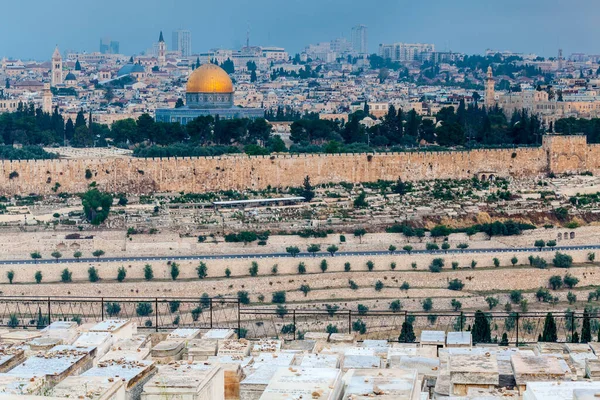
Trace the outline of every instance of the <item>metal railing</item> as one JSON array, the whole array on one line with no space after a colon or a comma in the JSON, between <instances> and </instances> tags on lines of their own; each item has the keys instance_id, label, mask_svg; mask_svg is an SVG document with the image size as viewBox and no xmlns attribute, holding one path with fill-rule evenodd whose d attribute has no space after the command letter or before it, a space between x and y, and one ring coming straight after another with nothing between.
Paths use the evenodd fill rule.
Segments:
<instances>
[{"instance_id":1,"label":"metal railing","mask_svg":"<svg viewBox=\"0 0 600 400\"><path fill-rule=\"evenodd\" d=\"M75 297L0 297L0 326L13 328L40 329L55 321L75 321L79 323L92 323L111 318L130 319L140 327L159 331L179 328L217 329L234 329L240 337L251 339L266 338L301 339L306 332L326 332L355 333L358 339L382 339L398 342L403 323L408 321L412 326L418 341L421 330L439 330L447 332L470 330L475 321L475 312L435 312L383 311L371 310L364 312L334 308L326 309L292 309L283 305L276 308L272 306L259 307L245 306L236 297L162 298L112 297L85 298ZM485 314L490 326L492 340L500 342L505 332L510 345L536 342L543 332L547 312L490 312ZM572 342L576 332L580 335L585 316L582 312L556 311L552 313L559 342ZM588 317L592 338L597 338L600 327L600 313L592 312Z\"/></svg>"}]
</instances>

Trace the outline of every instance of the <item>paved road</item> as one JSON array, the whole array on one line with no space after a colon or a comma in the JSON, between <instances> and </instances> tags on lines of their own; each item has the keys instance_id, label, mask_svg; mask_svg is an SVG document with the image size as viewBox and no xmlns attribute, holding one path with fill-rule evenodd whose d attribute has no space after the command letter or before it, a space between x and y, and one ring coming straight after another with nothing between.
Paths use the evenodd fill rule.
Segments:
<instances>
[{"instance_id":1,"label":"paved road","mask_svg":"<svg viewBox=\"0 0 600 400\"><path fill-rule=\"evenodd\" d=\"M85 258L76 259L74 258L61 258L59 262L66 263L107 262L163 261L210 260L239 259L262 258L270 258L293 257L286 253L265 253L261 254L251 253L245 254L211 255L183 256L173 256L167 257L163 256L117 257ZM455 254L509 253L512 252L540 252L539 248L531 247L519 248L463 249L465 250L455 249L431 251L425 250L413 250L411 254L436 254L440 255ZM577 245L573 246L559 246L542 248L541 252L569 251L578 250L600 250L600 245ZM353 256L366 256L389 255L390 251L345 251L335 253L334 257ZM15 264L44 264L55 263L56 259L41 259L36 261L29 259L27 260L0 260L0 265ZM323 257L329 257L330 253L324 252L313 253L302 252L295 257L300 258ZM392 254L407 254L403 251L397 251Z\"/></svg>"}]
</instances>

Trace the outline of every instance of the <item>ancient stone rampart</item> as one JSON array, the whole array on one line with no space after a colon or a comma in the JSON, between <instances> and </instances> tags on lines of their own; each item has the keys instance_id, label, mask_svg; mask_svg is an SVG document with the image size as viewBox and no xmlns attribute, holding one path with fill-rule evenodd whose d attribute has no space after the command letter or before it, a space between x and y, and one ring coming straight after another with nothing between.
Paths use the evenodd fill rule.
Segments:
<instances>
[{"instance_id":1,"label":"ancient stone rampart","mask_svg":"<svg viewBox=\"0 0 600 400\"><path fill-rule=\"evenodd\" d=\"M443 152L417 152L374 154L306 155L257 156L233 155L218 157L140 159L136 158L89 159L26 161L0 161L0 195L51 194L55 192L84 192L93 181L101 190L141 194L155 192L193 192L197 193L231 189L263 189L269 187L300 186L305 176L310 176L313 183L346 182L358 183L402 178L403 180L464 179L475 176L524 177L550 172L569 173L600 170L600 146L587 144L584 136L546 136L540 148L495 149ZM92 173L92 177L86 180L86 169Z\"/></svg>"}]
</instances>

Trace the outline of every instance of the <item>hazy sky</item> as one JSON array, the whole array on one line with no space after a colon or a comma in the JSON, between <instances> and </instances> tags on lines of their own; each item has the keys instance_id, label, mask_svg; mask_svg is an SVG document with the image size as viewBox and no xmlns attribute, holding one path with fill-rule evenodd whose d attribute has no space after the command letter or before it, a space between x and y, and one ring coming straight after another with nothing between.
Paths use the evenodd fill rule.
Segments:
<instances>
[{"instance_id":1,"label":"hazy sky","mask_svg":"<svg viewBox=\"0 0 600 400\"><path fill-rule=\"evenodd\" d=\"M193 52L201 52L213 47L236 48L244 43L248 24L251 30L251 44L283 46L291 53L299 52L305 45L344 36L349 38L352 25L363 24L369 26L369 51L376 52L379 43L407 42L433 42L439 50L450 50L469 53L482 53L487 48L535 53L546 56L555 55L560 46L567 55L574 52L600 53L600 0L300 0L61 0L3 0L0 9L0 55L22 58L49 59L56 43L61 50L98 51L100 37L108 36L121 43L121 53L132 54L147 50L157 38L162 29L167 43L171 47L171 31L182 28L192 30Z\"/></svg>"}]
</instances>

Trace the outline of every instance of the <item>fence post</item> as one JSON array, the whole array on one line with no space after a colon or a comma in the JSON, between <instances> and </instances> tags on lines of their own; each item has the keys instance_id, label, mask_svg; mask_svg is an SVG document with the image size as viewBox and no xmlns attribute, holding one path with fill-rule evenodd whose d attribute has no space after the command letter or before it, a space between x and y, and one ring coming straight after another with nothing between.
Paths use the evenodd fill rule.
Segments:
<instances>
[{"instance_id":1,"label":"fence post","mask_svg":"<svg viewBox=\"0 0 600 400\"><path fill-rule=\"evenodd\" d=\"M238 339L240 339L241 327L241 314L239 297L238 296L237 305L237 311L238 309L237 317L238 335Z\"/></svg>"},{"instance_id":2,"label":"fence post","mask_svg":"<svg viewBox=\"0 0 600 400\"><path fill-rule=\"evenodd\" d=\"M48 325L52 324L51 323L51 301L49 296L48 298L47 304L48 320Z\"/></svg>"},{"instance_id":3,"label":"fence post","mask_svg":"<svg viewBox=\"0 0 600 400\"><path fill-rule=\"evenodd\" d=\"M293 337L295 341L296 339L296 311L294 308L293 313Z\"/></svg>"},{"instance_id":4,"label":"fence post","mask_svg":"<svg viewBox=\"0 0 600 400\"><path fill-rule=\"evenodd\" d=\"M460 316L460 322L459 327L460 325L460 331L463 332L464 326L464 315L463 311L461 311Z\"/></svg>"},{"instance_id":5,"label":"fence post","mask_svg":"<svg viewBox=\"0 0 600 400\"><path fill-rule=\"evenodd\" d=\"M348 334L351 334L352 330L351 332L352 325L351 320L351 310L348 310Z\"/></svg>"},{"instance_id":6,"label":"fence post","mask_svg":"<svg viewBox=\"0 0 600 400\"><path fill-rule=\"evenodd\" d=\"M159 320L158 316L159 312L158 302L158 298L155 298L155 331L158 332L159 328Z\"/></svg>"},{"instance_id":7,"label":"fence post","mask_svg":"<svg viewBox=\"0 0 600 400\"><path fill-rule=\"evenodd\" d=\"M575 343L573 341L575 326L575 313L573 310L571 313L571 343Z\"/></svg>"},{"instance_id":8,"label":"fence post","mask_svg":"<svg viewBox=\"0 0 600 400\"><path fill-rule=\"evenodd\" d=\"M101 320L103 321L105 317L104 314L105 310L104 305L104 299L102 296L101 301Z\"/></svg>"},{"instance_id":9,"label":"fence post","mask_svg":"<svg viewBox=\"0 0 600 400\"><path fill-rule=\"evenodd\" d=\"M517 319L517 343L514 345L517 347L519 347L519 314L518 312L516 317Z\"/></svg>"},{"instance_id":10,"label":"fence post","mask_svg":"<svg viewBox=\"0 0 600 400\"><path fill-rule=\"evenodd\" d=\"M209 300L210 318L210 327L212 330L213 326L213 300L211 297Z\"/></svg>"}]
</instances>

